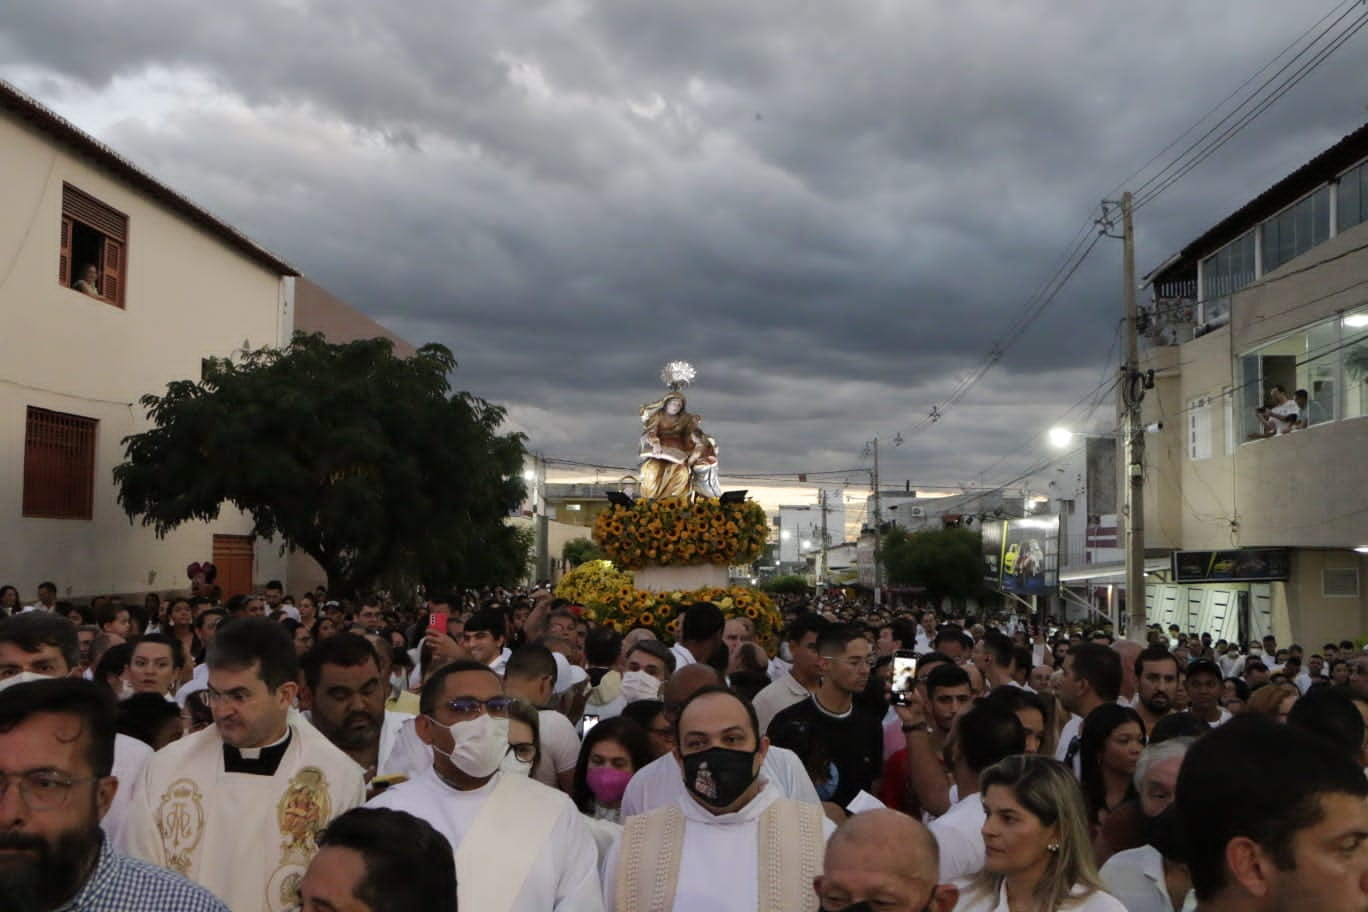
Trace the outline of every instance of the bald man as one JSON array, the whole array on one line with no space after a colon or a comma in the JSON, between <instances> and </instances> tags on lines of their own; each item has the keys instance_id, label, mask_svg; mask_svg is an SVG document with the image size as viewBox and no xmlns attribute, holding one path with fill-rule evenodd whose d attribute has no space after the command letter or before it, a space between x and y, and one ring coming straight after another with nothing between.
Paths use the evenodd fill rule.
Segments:
<instances>
[{"instance_id":1,"label":"bald man","mask_svg":"<svg viewBox=\"0 0 1368 912\"><path fill-rule=\"evenodd\" d=\"M631 777L622 801L622 815L626 817L647 812L688 797L679 763L672 751L658 758L638 771ZM791 751L771 746L765 755L759 776L775 784L781 796L821 805L816 790L799 757ZM680 667L669 679L663 687L664 714L672 725L680 707L694 694L705 687L723 685L723 679L717 670L705 664L697 663Z\"/></svg>"},{"instance_id":2,"label":"bald man","mask_svg":"<svg viewBox=\"0 0 1368 912\"><path fill-rule=\"evenodd\" d=\"M936 840L921 823L898 811L881 809L854 815L843 822L829 840L826 847L823 874L813 880L822 910L833 912L855 907L876 908L890 912L951 912L958 900L959 889L952 884L937 884L939 861Z\"/></svg>"},{"instance_id":3,"label":"bald man","mask_svg":"<svg viewBox=\"0 0 1368 912\"><path fill-rule=\"evenodd\" d=\"M1134 667L1136 659L1143 649L1143 644L1128 639L1119 640L1112 644L1112 649L1118 653L1121 659L1122 673L1122 683L1120 691L1119 701L1125 705L1132 705L1137 692L1137 678Z\"/></svg>"}]
</instances>

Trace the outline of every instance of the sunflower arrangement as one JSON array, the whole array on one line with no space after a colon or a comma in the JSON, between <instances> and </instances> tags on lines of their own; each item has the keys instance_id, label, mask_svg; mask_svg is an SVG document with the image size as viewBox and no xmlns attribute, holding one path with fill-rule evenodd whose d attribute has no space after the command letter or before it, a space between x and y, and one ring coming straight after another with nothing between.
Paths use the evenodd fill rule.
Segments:
<instances>
[{"instance_id":1,"label":"sunflower arrangement","mask_svg":"<svg viewBox=\"0 0 1368 912\"><path fill-rule=\"evenodd\" d=\"M629 572L619 571L609 560L591 560L581 564L566 574L556 586L556 595L574 603L587 606L611 597L615 598L626 592L634 592L633 577Z\"/></svg>"},{"instance_id":2,"label":"sunflower arrangement","mask_svg":"<svg viewBox=\"0 0 1368 912\"><path fill-rule=\"evenodd\" d=\"M648 565L689 566L704 564L736 565L750 563L762 554L770 533L769 521L762 507L754 502L726 504L711 498L672 497L637 501L630 507L616 506L599 516L593 528L593 539L615 563L629 569L639 569Z\"/></svg>"},{"instance_id":3,"label":"sunflower arrangement","mask_svg":"<svg viewBox=\"0 0 1368 912\"><path fill-rule=\"evenodd\" d=\"M754 624L756 640L773 644L782 629L782 616L766 593L746 587L705 587L697 590L658 592L636 589L631 574L616 570L609 561L590 561L567 574L557 587L556 594L584 606L586 617L595 623L610 626L622 634L637 626L649 627L662 641L671 642L675 635L675 622L681 609L697 602L710 602L717 605L727 618L746 618Z\"/></svg>"}]
</instances>

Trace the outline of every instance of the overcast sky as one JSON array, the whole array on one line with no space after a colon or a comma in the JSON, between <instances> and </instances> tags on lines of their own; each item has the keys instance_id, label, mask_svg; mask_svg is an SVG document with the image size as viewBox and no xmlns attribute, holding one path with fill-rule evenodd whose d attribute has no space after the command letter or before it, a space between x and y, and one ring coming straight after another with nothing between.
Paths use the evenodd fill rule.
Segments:
<instances>
[{"instance_id":1,"label":"overcast sky","mask_svg":"<svg viewBox=\"0 0 1368 912\"><path fill-rule=\"evenodd\" d=\"M1114 423L1111 396L1088 418L1090 397L1114 376L1121 302L1121 242L1104 239L1052 305L966 397L932 425L922 420L1001 341L1105 196L1337 4L1272 0L805 1L801 0L404 0L239 0L215 4L165 0L46 0L10 3L0 21L0 75L298 266L306 274L411 341L446 343L460 361L456 385L508 406L512 423L545 456L622 466L634 461L638 405L660 394L660 366L684 358L699 370L688 400L720 442L723 474L802 473L861 466L864 441L879 436L885 482L917 486L1005 482L1049 455L1042 433L1059 420L1101 431ZM1361 34L1207 162L1137 216L1137 258L1140 274L1366 119L1368 79Z\"/></svg>"}]
</instances>

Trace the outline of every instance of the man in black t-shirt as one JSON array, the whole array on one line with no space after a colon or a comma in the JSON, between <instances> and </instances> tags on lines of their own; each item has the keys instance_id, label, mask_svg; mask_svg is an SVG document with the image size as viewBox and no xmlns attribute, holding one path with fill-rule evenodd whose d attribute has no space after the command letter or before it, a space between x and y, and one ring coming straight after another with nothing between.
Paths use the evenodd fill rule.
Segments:
<instances>
[{"instance_id":1,"label":"man in black t-shirt","mask_svg":"<svg viewBox=\"0 0 1368 912\"><path fill-rule=\"evenodd\" d=\"M823 632L816 643L820 661L821 683L810 697L778 713L769 726L770 735L796 729L807 731L818 750L824 752L835 773L832 783L817 783L822 797L843 808L862 790L875 794L882 763L883 733L881 719L855 703L852 698L866 688L872 664L871 646L858 627L837 624Z\"/></svg>"}]
</instances>

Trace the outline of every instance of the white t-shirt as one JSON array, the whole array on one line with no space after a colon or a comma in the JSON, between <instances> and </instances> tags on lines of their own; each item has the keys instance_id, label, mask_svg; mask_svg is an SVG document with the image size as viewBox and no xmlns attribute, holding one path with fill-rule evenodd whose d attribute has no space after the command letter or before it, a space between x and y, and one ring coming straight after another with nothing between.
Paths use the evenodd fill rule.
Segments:
<instances>
[{"instance_id":1,"label":"white t-shirt","mask_svg":"<svg viewBox=\"0 0 1368 912\"><path fill-rule=\"evenodd\" d=\"M1062 763L1066 761L1069 746L1073 739L1080 735L1083 718L1077 714L1073 713L1061 732L1056 749L1055 759ZM1076 775L1081 777L1081 761L1077 750L1073 757L1072 767Z\"/></svg>"},{"instance_id":2,"label":"white t-shirt","mask_svg":"<svg viewBox=\"0 0 1368 912\"><path fill-rule=\"evenodd\" d=\"M981 832L986 816L980 795L976 793L957 801L946 813L930 823L928 829L936 837L940 851L940 865L939 882L944 883L958 879L971 878L983 870L985 863L985 847Z\"/></svg>"},{"instance_id":3,"label":"white t-shirt","mask_svg":"<svg viewBox=\"0 0 1368 912\"><path fill-rule=\"evenodd\" d=\"M1213 728L1219 727L1232 719L1233 715L1223 707L1220 707L1220 714L1218 719L1214 722L1209 722L1210 726Z\"/></svg>"},{"instance_id":4,"label":"white t-shirt","mask_svg":"<svg viewBox=\"0 0 1368 912\"><path fill-rule=\"evenodd\" d=\"M697 661L689 650L681 643L677 643L671 646L671 651L674 655L676 659L676 670L692 664L696 664Z\"/></svg>"},{"instance_id":5,"label":"white t-shirt","mask_svg":"<svg viewBox=\"0 0 1368 912\"><path fill-rule=\"evenodd\" d=\"M556 710L542 709L539 713L539 734L541 755L533 773L533 778L552 787L557 787L557 774L574 770L578 761L580 740L568 718Z\"/></svg>"},{"instance_id":6,"label":"white t-shirt","mask_svg":"<svg viewBox=\"0 0 1368 912\"><path fill-rule=\"evenodd\" d=\"M763 733L767 732L771 722L778 713L789 707L809 698L810 692L795 680L791 673L772 682L759 692L752 702L758 718L759 730Z\"/></svg>"}]
</instances>

